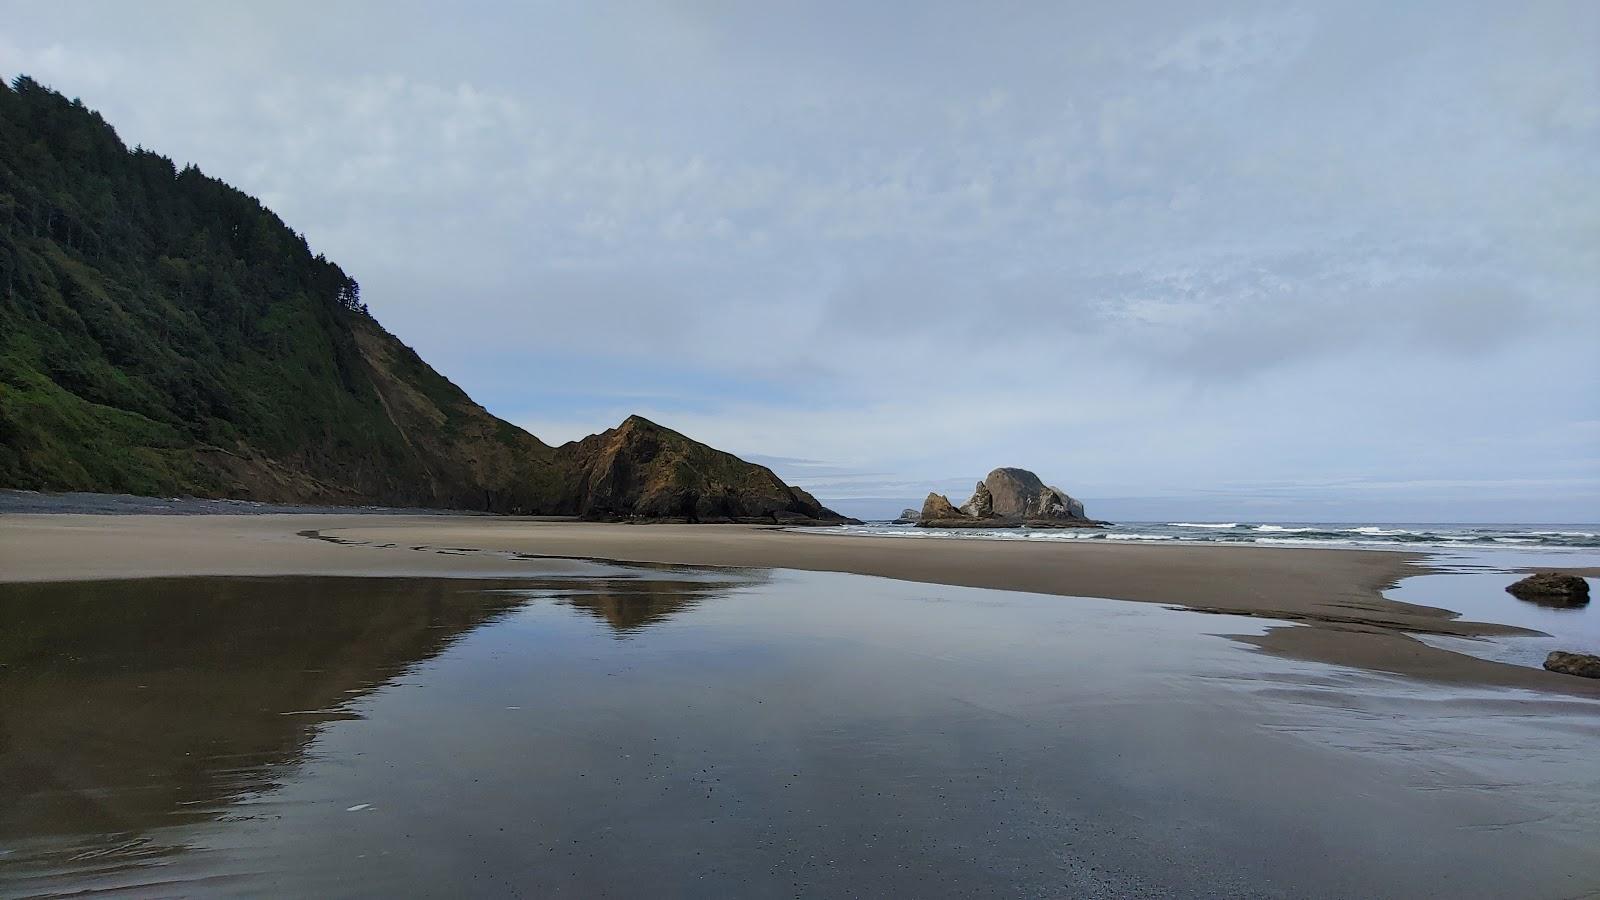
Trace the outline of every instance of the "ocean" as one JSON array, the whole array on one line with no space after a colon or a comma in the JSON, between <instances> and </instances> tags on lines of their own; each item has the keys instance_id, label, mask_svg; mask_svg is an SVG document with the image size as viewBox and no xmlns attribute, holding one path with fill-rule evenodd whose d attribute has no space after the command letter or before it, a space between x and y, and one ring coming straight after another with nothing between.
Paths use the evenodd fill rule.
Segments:
<instances>
[{"instance_id":1,"label":"ocean","mask_svg":"<svg viewBox=\"0 0 1600 900\"><path fill-rule=\"evenodd\" d=\"M1600 551L1600 524L1489 524L1258 522L1235 521L1118 523L1103 529L926 529L880 521L844 527L846 532L928 539L968 539L1053 541L1174 542L1419 550L1424 549L1459 550L1495 549Z\"/></svg>"}]
</instances>

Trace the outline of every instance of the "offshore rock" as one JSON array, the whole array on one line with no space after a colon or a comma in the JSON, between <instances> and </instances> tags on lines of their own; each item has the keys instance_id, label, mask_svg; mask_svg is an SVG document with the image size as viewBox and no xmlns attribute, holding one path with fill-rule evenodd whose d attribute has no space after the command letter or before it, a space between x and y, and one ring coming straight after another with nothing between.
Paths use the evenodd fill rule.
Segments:
<instances>
[{"instance_id":1,"label":"offshore rock","mask_svg":"<svg viewBox=\"0 0 1600 900\"><path fill-rule=\"evenodd\" d=\"M969 518L951 504L948 498L943 495L935 493L930 493L924 502L919 518L919 525L932 521L949 520L961 521Z\"/></svg>"},{"instance_id":2,"label":"offshore rock","mask_svg":"<svg viewBox=\"0 0 1600 900\"><path fill-rule=\"evenodd\" d=\"M1028 520L1085 519L1083 504L1060 489L1046 484L1033 472L1021 468L1003 467L991 471L981 485L992 498L992 512L995 516Z\"/></svg>"},{"instance_id":3,"label":"offshore rock","mask_svg":"<svg viewBox=\"0 0 1600 900\"><path fill-rule=\"evenodd\" d=\"M960 512L967 516L975 518L991 518L994 514L993 496L986 484L980 481L976 485L973 496L960 508Z\"/></svg>"},{"instance_id":4,"label":"offshore rock","mask_svg":"<svg viewBox=\"0 0 1600 900\"><path fill-rule=\"evenodd\" d=\"M983 481L976 484L972 497L958 509L940 494L930 494L916 523L919 527L940 528L1082 528L1103 527L1105 523L1089 519L1085 514L1083 504L1059 488L1047 485L1033 472L1018 468L1004 467L993 470Z\"/></svg>"}]
</instances>

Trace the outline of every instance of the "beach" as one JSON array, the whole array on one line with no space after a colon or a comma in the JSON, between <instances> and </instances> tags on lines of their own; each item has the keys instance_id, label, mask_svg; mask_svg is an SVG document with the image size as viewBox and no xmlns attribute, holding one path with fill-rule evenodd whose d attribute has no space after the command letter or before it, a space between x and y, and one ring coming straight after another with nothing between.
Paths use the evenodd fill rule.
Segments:
<instances>
[{"instance_id":1,"label":"beach","mask_svg":"<svg viewBox=\"0 0 1600 900\"><path fill-rule=\"evenodd\" d=\"M1600 727L1600 696L1589 682L1423 644L1513 638L1517 630L1383 597L1390 585L1443 564L1417 553L1265 547L923 540L744 526L631 525L445 515L269 512L255 515L0 515L0 893L383 895L456 892L462 884L543 894L1377 897L1573 897L1600 887L1596 771L1586 763Z\"/></svg>"},{"instance_id":2,"label":"beach","mask_svg":"<svg viewBox=\"0 0 1600 900\"><path fill-rule=\"evenodd\" d=\"M1600 684L1438 649L1412 639L1409 633L1464 637L1517 634L1516 627L1463 620L1448 610L1391 601L1381 594L1402 578L1431 571L1424 553L1241 546L1074 544L901 539L741 525L624 524L474 516L273 513L258 515L121 515L13 514L0 517L0 581L47 581L211 575L272 576L276 575L505 577L575 569L582 559L664 565L793 569L866 575L913 582L1166 604L1196 610L1267 618L1313 626L1272 629L1249 640L1267 651L1438 680L1473 682L1600 695Z\"/></svg>"}]
</instances>

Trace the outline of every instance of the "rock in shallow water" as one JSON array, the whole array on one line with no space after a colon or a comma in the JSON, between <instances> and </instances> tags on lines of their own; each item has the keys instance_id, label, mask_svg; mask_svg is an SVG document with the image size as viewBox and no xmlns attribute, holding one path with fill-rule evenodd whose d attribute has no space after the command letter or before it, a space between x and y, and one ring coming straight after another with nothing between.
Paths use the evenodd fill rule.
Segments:
<instances>
[{"instance_id":1,"label":"rock in shallow water","mask_svg":"<svg viewBox=\"0 0 1600 900\"><path fill-rule=\"evenodd\" d=\"M1548 671L1590 678L1600 678L1600 656L1562 651L1553 651L1548 656L1542 666Z\"/></svg>"},{"instance_id":2,"label":"rock in shallow water","mask_svg":"<svg viewBox=\"0 0 1600 900\"><path fill-rule=\"evenodd\" d=\"M1519 598L1539 602L1554 601L1572 605L1581 605L1589 602L1589 586L1584 579L1574 575L1549 572L1531 575L1507 587L1508 592Z\"/></svg>"}]
</instances>

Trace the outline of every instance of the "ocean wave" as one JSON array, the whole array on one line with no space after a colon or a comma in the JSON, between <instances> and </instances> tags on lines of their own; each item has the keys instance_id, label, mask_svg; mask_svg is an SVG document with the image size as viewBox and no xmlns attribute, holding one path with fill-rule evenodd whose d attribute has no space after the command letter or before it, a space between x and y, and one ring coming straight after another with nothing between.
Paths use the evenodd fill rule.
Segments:
<instances>
[{"instance_id":1,"label":"ocean wave","mask_svg":"<svg viewBox=\"0 0 1600 900\"><path fill-rule=\"evenodd\" d=\"M1352 539L1330 539L1282 538L1264 537L1251 542L1252 543L1291 545L1302 546L1347 546L1363 543Z\"/></svg>"},{"instance_id":2,"label":"ocean wave","mask_svg":"<svg viewBox=\"0 0 1600 900\"><path fill-rule=\"evenodd\" d=\"M1600 531L1591 526L1562 531L1547 525L1488 525L1312 523L1167 522L1163 523L1114 525L1102 530L962 529L923 529L883 524L845 527L848 533L921 538L950 538L1016 541L1158 543L1176 542L1202 544L1248 545L1252 544L1407 549L1499 550L1509 552L1553 550L1566 551L1600 550Z\"/></svg>"}]
</instances>

